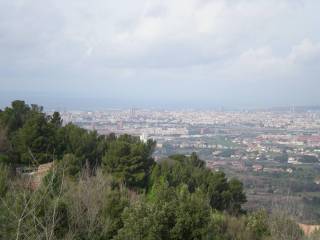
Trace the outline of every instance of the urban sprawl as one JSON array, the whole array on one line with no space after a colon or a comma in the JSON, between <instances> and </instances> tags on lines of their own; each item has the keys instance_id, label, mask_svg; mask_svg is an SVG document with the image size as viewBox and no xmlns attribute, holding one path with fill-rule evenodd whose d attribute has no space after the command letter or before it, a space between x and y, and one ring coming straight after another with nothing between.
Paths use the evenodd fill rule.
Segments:
<instances>
[{"instance_id":1,"label":"urban sprawl","mask_svg":"<svg viewBox=\"0 0 320 240\"><path fill-rule=\"evenodd\" d=\"M70 111L61 113L64 123L72 122L89 130L95 130L101 134L128 134L139 136L142 141L153 138L158 143L154 155L156 160L160 159L175 153L179 153L187 155L196 152L206 163L207 167L215 171L224 171L227 175L241 179L244 183L248 198L247 208L255 208L262 205L269 209L275 205L293 207L301 219L315 219L320 216L320 161L320 112L315 110L296 111L292 109L278 111L274 110L246 111L206 111L186 110L182 111L133 109L124 110L118 109L111 109L102 111ZM302 207L304 211L299 211Z\"/></svg>"}]
</instances>

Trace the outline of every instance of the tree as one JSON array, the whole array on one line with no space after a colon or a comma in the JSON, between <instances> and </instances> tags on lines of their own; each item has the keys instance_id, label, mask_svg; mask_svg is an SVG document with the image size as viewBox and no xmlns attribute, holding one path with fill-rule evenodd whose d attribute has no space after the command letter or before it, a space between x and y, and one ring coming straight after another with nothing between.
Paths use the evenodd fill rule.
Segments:
<instances>
[{"instance_id":1,"label":"tree","mask_svg":"<svg viewBox=\"0 0 320 240\"><path fill-rule=\"evenodd\" d=\"M29 114L31 109L30 108L24 101L16 100L11 103L11 107L4 108L6 109L0 113L0 123L7 128L8 134L9 135L17 130L23 126Z\"/></svg>"},{"instance_id":2,"label":"tree","mask_svg":"<svg viewBox=\"0 0 320 240\"><path fill-rule=\"evenodd\" d=\"M0 239L7 239L135 239L157 239L180 240L206 239L227 240L235 239L244 240L261 240L267 233L266 221L271 233L281 237L279 229L271 224L264 216L253 214L246 218L240 206L246 201L242 183L235 179L228 180L223 172L213 172L205 168L205 163L194 153L189 156L177 154L155 163L152 156L156 144L152 139L144 143L134 136L124 135L117 137L113 134L102 136L95 131L89 131L72 124L62 125L61 115L56 111L51 117L43 112L43 108L37 105L28 106L22 101L14 101L11 106L0 112L0 160L13 159L13 163L34 164L55 160L53 166L37 189L28 189L33 176L10 176L7 166L0 164ZM283 231L288 240L293 236L303 236L293 226ZM288 221L281 219L278 225L284 228Z\"/></svg>"},{"instance_id":3,"label":"tree","mask_svg":"<svg viewBox=\"0 0 320 240\"><path fill-rule=\"evenodd\" d=\"M141 198L130 207L126 209L122 217L123 218L124 226L119 232L116 239L157 239L180 240L202 239L209 233L208 225L210 221L210 207L204 194L200 192L192 193L194 194L189 193L186 185L181 186L178 188L169 187L165 182L161 183L154 189L155 193L155 197L151 201Z\"/></svg>"},{"instance_id":4,"label":"tree","mask_svg":"<svg viewBox=\"0 0 320 240\"><path fill-rule=\"evenodd\" d=\"M65 174L72 177L79 177L81 172L82 167L83 168L81 160L78 158L73 154L65 154L60 164L61 167L64 168Z\"/></svg>"},{"instance_id":5,"label":"tree","mask_svg":"<svg viewBox=\"0 0 320 240\"><path fill-rule=\"evenodd\" d=\"M120 137L115 141L111 142L105 155L102 160L105 171L112 174L114 176L119 180L123 182L129 187L134 187L142 188L147 185L147 179L150 173L152 166L154 162L152 157L153 145L152 143L146 144L142 142L138 139L125 135Z\"/></svg>"},{"instance_id":6,"label":"tree","mask_svg":"<svg viewBox=\"0 0 320 240\"><path fill-rule=\"evenodd\" d=\"M9 172L8 168L4 165L0 163L0 198L2 198L6 193L8 189L9 173Z\"/></svg>"},{"instance_id":7,"label":"tree","mask_svg":"<svg viewBox=\"0 0 320 240\"><path fill-rule=\"evenodd\" d=\"M0 154L2 153L6 153L8 151L9 147L9 142L7 137L7 133L4 127L0 125Z\"/></svg>"},{"instance_id":8,"label":"tree","mask_svg":"<svg viewBox=\"0 0 320 240\"><path fill-rule=\"evenodd\" d=\"M192 166L201 168L205 166L205 162L200 159L195 152L193 152L190 157L190 162Z\"/></svg>"},{"instance_id":9,"label":"tree","mask_svg":"<svg viewBox=\"0 0 320 240\"><path fill-rule=\"evenodd\" d=\"M88 162L90 167L93 168L100 166L101 162L102 156L106 150L105 138L99 137L96 131L88 132L88 131L77 126L73 124L68 124L59 130L57 139L60 145L59 148L59 152L63 154L70 153L75 155L79 159L80 159L83 166Z\"/></svg>"},{"instance_id":10,"label":"tree","mask_svg":"<svg viewBox=\"0 0 320 240\"><path fill-rule=\"evenodd\" d=\"M113 188L107 195L104 203L102 213L105 218L105 222L109 223L108 224L108 227L105 232L105 235L107 239L112 239L123 226L123 222L121 216L125 209L129 207L130 202L128 196L127 189L124 188L120 186L120 187Z\"/></svg>"},{"instance_id":11,"label":"tree","mask_svg":"<svg viewBox=\"0 0 320 240\"><path fill-rule=\"evenodd\" d=\"M269 236L270 234L268 223L268 216L266 211L258 211L253 213L248 216L247 224L247 228L256 236L256 239L261 239L266 236Z\"/></svg>"},{"instance_id":12,"label":"tree","mask_svg":"<svg viewBox=\"0 0 320 240\"><path fill-rule=\"evenodd\" d=\"M194 154L189 157L181 155L170 156L169 159L162 160L158 165L154 167L151 175L150 184L157 184L157 179L163 179L172 187L177 187L183 184L187 186L190 193L194 192L199 188L202 192L206 193L211 208L222 211L226 210L232 214L237 214L241 212L241 205L246 202L245 196L242 183L235 179L228 181L228 180L223 172L213 172L203 167L202 161Z\"/></svg>"},{"instance_id":13,"label":"tree","mask_svg":"<svg viewBox=\"0 0 320 240\"><path fill-rule=\"evenodd\" d=\"M210 221L210 207L207 200L205 194L200 191L190 194L185 184L179 190L178 195L176 211L175 216L175 224L171 231L172 239L186 240L189 239L201 239L208 234L208 225Z\"/></svg>"},{"instance_id":14,"label":"tree","mask_svg":"<svg viewBox=\"0 0 320 240\"><path fill-rule=\"evenodd\" d=\"M22 128L20 128L14 136L12 140L14 151L18 154L20 162L28 164L31 163L44 163L52 161L55 159L55 146L56 146L54 129L52 125L48 123L46 115L40 112L35 112L28 118Z\"/></svg>"},{"instance_id":15,"label":"tree","mask_svg":"<svg viewBox=\"0 0 320 240\"><path fill-rule=\"evenodd\" d=\"M0 165L1 163L5 163L7 164L9 160L8 157L8 152L10 148L10 144L8 139L7 134L4 128L3 128L0 123Z\"/></svg>"},{"instance_id":16,"label":"tree","mask_svg":"<svg viewBox=\"0 0 320 240\"><path fill-rule=\"evenodd\" d=\"M310 155L302 155L299 160L303 163L318 163L319 161L319 160L316 156Z\"/></svg>"},{"instance_id":17,"label":"tree","mask_svg":"<svg viewBox=\"0 0 320 240\"><path fill-rule=\"evenodd\" d=\"M298 224L294 221L287 215L286 214L281 212L276 212L278 213L273 213L269 219L269 226L271 234L273 238L273 239L282 240L289 240L287 239L294 240L302 240L303 236L303 233L301 229Z\"/></svg>"},{"instance_id":18,"label":"tree","mask_svg":"<svg viewBox=\"0 0 320 240\"><path fill-rule=\"evenodd\" d=\"M124 213L123 213L122 217L124 224L123 228L121 228L117 234L114 239L118 240L122 240L131 239L131 240L154 239L150 234L150 229L153 224L150 219L151 215L151 211L150 206L141 200L135 203L129 208L125 209Z\"/></svg>"},{"instance_id":19,"label":"tree","mask_svg":"<svg viewBox=\"0 0 320 240\"><path fill-rule=\"evenodd\" d=\"M246 196L244 192L243 185L239 180L233 178L228 182L230 194L231 198L230 199L229 205L227 210L232 214L238 214L242 212L241 205L243 204L247 201Z\"/></svg>"},{"instance_id":20,"label":"tree","mask_svg":"<svg viewBox=\"0 0 320 240\"><path fill-rule=\"evenodd\" d=\"M57 128L58 128L62 127L63 120L62 120L59 112L54 112L52 116L50 118L50 122Z\"/></svg>"},{"instance_id":21,"label":"tree","mask_svg":"<svg viewBox=\"0 0 320 240\"><path fill-rule=\"evenodd\" d=\"M53 116L54 124L49 122L50 117L43 113L43 107L34 104L28 105L23 101L12 101L11 107L8 107L0 113L0 153L5 151L11 163L32 163L36 164L50 161L54 158L56 142L55 131L62 125L58 125L59 121L59 114L55 113ZM57 125L55 129L55 124Z\"/></svg>"}]
</instances>

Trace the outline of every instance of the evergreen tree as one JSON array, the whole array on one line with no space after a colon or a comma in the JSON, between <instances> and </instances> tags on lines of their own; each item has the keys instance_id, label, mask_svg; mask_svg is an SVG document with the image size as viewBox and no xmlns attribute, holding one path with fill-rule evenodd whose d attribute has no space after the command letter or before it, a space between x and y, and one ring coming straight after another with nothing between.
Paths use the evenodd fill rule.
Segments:
<instances>
[{"instance_id":1,"label":"evergreen tree","mask_svg":"<svg viewBox=\"0 0 320 240\"><path fill-rule=\"evenodd\" d=\"M139 139L126 135L120 136L116 141L111 142L105 155L102 160L105 171L112 174L119 180L125 183L129 187L135 187L142 188L147 186L147 179L151 171L151 169L154 163L152 156L153 147L153 143L146 144L142 143Z\"/></svg>"}]
</instances>

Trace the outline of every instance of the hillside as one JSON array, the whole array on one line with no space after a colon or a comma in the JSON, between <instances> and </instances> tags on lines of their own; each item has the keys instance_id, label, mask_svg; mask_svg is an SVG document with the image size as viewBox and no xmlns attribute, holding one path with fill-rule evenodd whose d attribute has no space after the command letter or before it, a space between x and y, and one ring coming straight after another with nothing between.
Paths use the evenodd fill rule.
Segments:
<instances>
[{"instance_id":1,"label":"hillside","mask_svg":"<svg viewBox=\"0 0 320 240\"><path fill-rule=\"evenodd\" d=\"M14 101L11 105L0 112L0 239L160 239L195 239L238 240L319 239L319 232L315 232L307 237L296 222L287 213L277 209L269 214L263 210L255 212L245 212L242 207L246 200L243 185L239 180L232 178L228 179L223 172L214 172L206 168L205 164L194 152L190 156L172 155L155 163L152 155L156 144L152 139L142 143L139 138L128 135L100 135L93 131L88 131L73 124L64 125L58 112L48 115L44 113L42 107L35 105L28 105L21 101ZM35 175L33 169L38 169L42 176ZM35 185L31 184L36 180L40 181ZM16 169L26 169L20 172Z\"/></svg>"}]
</instances>

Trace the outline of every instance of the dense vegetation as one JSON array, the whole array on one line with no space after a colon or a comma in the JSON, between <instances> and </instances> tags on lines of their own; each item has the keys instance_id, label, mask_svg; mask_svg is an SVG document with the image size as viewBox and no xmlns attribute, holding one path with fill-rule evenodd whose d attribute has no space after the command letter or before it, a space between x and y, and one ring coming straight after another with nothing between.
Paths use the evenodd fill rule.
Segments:
<instances>
[{"instance_id":1,"label":"dense vegetation","mask_svg":"<svg viewBox=\"0 0 320 240\"><path fill-rule=\"evenodd\" d=\"M59 113L49 116L44 113L42 108L36 105L27 105L22 101L16 101L0 113L0 239L153 239L214 239L218 240L303 239L303 234L296 224L285 215L280 213L269 215L265 212L246 213L241 207L246 201L242 183L235 179L227 179L224 173L211 171L206 168L204 162L194 153L189 156L173 155L156 163L151 157L156 143L151 140L143 144L139 138L127 135L119 136L112 135L102 136L93 131L87 131L72 124L63 125ZM32 175L18 176L13 169L18 166L33 166L54 161L53 167L37 189L29 188L28 182L32 180Z\"/></svg>"}]
</instances>

